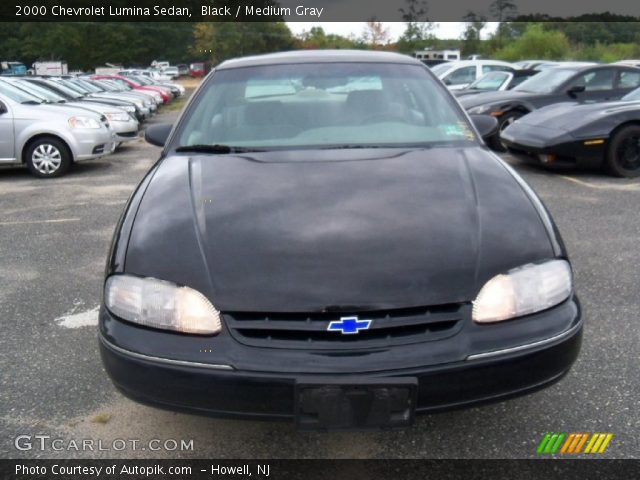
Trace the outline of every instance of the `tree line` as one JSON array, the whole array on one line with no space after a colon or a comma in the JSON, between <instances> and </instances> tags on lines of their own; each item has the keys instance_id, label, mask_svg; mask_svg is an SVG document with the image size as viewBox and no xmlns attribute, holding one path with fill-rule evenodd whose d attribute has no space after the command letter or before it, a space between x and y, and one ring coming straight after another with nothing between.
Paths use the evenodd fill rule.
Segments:
<instances>
[{"instance_id":1,"label":"tree line","mask_svg":"<svg viewBox=\"0 0 640 480\"><path fill-rule=\"evenodd\" d=\"M423 0L407 0L401 11L406 30L398 40L392 40L384 23L371 19L363 30L348 37L327 33L317 26L295 37L283 21L241 23L152 23L136 22L0 23L0 60L19 60L28 65L38 60L65 60L71 69L88 70L107 62L129 66L149 65L153 60L169 60L172 64L196 61L208 61L214 64L232 57L285 50L326 48L383 49L409 54L425 48L460 48L464 55L478 54L507 60L530 59L562 59L612 61L624 58L640 58L640 22L637 18L606 14L560 19L541 16L520 16L512 0L494 0L490 18L500 19L499 28L487 34L487 18L476 12L468 12L465 18L465 28L459 39L438 39L434 32L436 24L429 20L427 2Z\"/></svg>"}]
</instances>

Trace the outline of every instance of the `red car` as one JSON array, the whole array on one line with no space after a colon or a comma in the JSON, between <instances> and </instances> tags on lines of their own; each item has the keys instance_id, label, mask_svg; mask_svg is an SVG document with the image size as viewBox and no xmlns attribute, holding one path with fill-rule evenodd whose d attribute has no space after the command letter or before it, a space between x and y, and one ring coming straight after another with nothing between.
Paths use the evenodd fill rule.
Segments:
<instances>
[{"instance_id":1,"label":"red car","mask_svg":"<svg viewBox=\"0 0 640 480\"><path fill-rule=\"evenodd\" d=\"M167 104L172 97L164 90L162 88L150 85L143 85L125 76L113 74L104 74L102 75L95 75L91 76L91 79L96 80L100 80L104 79L109 80L114 80L123 82L133 89L136 90L148 91L152 91L157 93L161 96L163 103Z\"/></svg>"},{"instance_id":2,"label":"red car","mask_svg":"<svg viewBox=\"0 0 640 480\"><path fill-rule=\"evenodd\" d=\"M206 67L205 63L199 62L194 63L190 64L189 69L189 76L196 78L203 77L204 77L206 73Z\"/></svg>"}]
</instances>

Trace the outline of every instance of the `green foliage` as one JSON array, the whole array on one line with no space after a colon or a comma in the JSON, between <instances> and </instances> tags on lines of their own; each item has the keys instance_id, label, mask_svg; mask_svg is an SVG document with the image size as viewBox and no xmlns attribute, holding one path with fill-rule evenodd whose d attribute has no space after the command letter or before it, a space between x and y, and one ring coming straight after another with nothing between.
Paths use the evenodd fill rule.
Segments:
<instances>
[{"instance_id":1,"label":"green foliage","mask_svg":"<svg viewBox=\"0 0 640 480\"><path fill-rule=\"evenodd\" d=\"M556 31L547 31L542 24L538 24L534 23L529 25L525 31L520 37L506 45L495 53L495 57L509 61L515 61L525 59L545 59L554 60L566 58L571 49L569 42L564 33Z\"/></svg>"},{"instance_id":2,"label":"green foliage","mask_svg":"<svg viewBox=\"0 0 640 480\"><path fill-rule=\"evenodd\" d=\"M360 39L358 39L354 36L348 38L334 34L326 34L322 27L313 27L308 31L304 31L296 40L296 48L301 49L361 49L366 48L366 44Z\"/></svg>"},{"instance_id":3,"label":"green foliage","mask_svg":"<svg viewBox=\"0 0 640 480\"><path fill-rule=\"evenodd\" d=\"M189 47L193 42L193 25L186 23L141 23L125 22L117 23L95 22L86 22L26 23L0 23L0 60L19 60L30 66L36 60L66 60L70 69L90 69L108 62L129 65L147 65L154 59L168 60L173 63L187 62L196 58L190 54Z\"/></svg>"},{"instance_id":4,"label":"green foliage","mask_svg":"<svg viewBox=\"0 0 640 480\"><path fill-rule=\"evenodd\" d=\"M194 27L194 35L195 39L190 53L203 59L207 58L215 64L230 58L255 54L288 50L292 49L295 43L292 34L284 22L208 22L204 23L196 23Z\"/></svg>"}]
</instances>

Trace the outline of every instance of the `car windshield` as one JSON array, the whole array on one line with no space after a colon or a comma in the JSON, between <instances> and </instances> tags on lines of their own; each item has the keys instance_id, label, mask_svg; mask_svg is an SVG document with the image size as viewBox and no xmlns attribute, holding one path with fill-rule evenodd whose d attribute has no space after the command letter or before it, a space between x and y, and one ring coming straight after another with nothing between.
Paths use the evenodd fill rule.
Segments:
<instances>
[{"instance_id":1,"label":"car windshield","mask_svg":"<svg viewBox=\"0 0 640 480\"><path fill-rule=\"evenodd\" d=\"M513 91L519 91L544 94L551 93L577 73L577 71L573 69L552 68L554 69L545 70L530 78L514 88Z\"/></svg>"},{"instance_id":2,"label":"car windshield","mask_svg":"<svg viewBox=\"0 0 640 480\"><path fill-rule=\"evenodd\" d=\"M437 76L439 76L449 70L452 66L449 62L445 63L442 63L431 67L431 71Z\"/></svg>"},{"instance_id":3,"label":"car windshield","mask_svg":"<svg viewBox=\"0 0 640 480\"><path fill-rule=\"evenodd\" d=\"M85 79L78 79L80 78L72 80L74 82L79 86L85 89L89 92L91 92L95 93L104 91L103 89L98 87L96 83L96 82L89 81Z\"/></svg>"},{"instance_id":4,"label":"car windshield","mask_svg":"<svg viewBox=\"0 0 640 480\"><path fill-rule=\"evenodd\" d=\"M488 73L468 86L467 89L494 91L499 90L506 80L507 81L510 75L506 72L495 71Z\"/></svg>"},{"instance_id":5,"label":"car windshield","mask_svg":"<svg viewBox=\"0 0 640 480\"><path fill-rule=\"evenodd\" d=\"M125 90L123 86L119 83L105 80L102 80L98 81L93 81L93 83L106 91L113 92L121 92Z\"/></svg>"},{"instance_id":6,"label":"car windshield","mask_svg":"<svg viewBox=\"0 0 640 480\"><path fill-rule=\"evenodd\" d=\"M69 80L65 79L56 80L57 83L65 87L65 88L74 92L81 97L85 96L86 92L82 89Z\"/></svg>"},{"instance_id":7,"label":"car windshield","mask_svg":"<svg viewBox=\"0 0 640 480\"><path fill-rule=\"evenodd\" d=\"M622 98L623 101L635 101L640 100L640 88L637 88L629 93L623 97Z\"/></svg>"},{"instance_id":8,"label":"car windshield","mask_svg":"<svg viewBox=\"0 0 640 480\"><path fill-rule=\"evenodd\" d=\"M141 84L142 85L151 85L153 82L149 79L142 76L136 75L129 78Z\"/></svg>"},{"instance_id":9,"label":"car windshield","mask_svg":"<svg viewBox=\"0 0 640 480\"><path fill-rule=\"evenodd\" d=\"M42 98L49 102L58 103L62 103L67 102L65 98L48 89L42 87L34 83L27 81L21 81L17 86L22 89L32 94Z\"/></svg>"},{"instance_id":10,"label":"car windshield","mask_svg":"<svg viewBox=\"0 0 640 480\"><path fill-rule=\"evenodd\" d=\"M476 140L475 134L449 94L423 67L415 65L375 63L323 63L262 66L219 70L205 87L178 136L179 146L229 146L249 148L315 148L363 148L369 146L405 146L441 144L452 145Z\"/></svg>"},{"instance_id":11,"label":"car windshield","mask_svg":"<svg viewBox=\"0 0 640 480\"><path fill-rule=\"evenodd\" d=\"M43 103L43 100L33 95L10 84L0 81L0 94L2 94L14 101L23 104L39 104Z\"/></svg>"},{"instance_id":12,"label":"car windshield","mask_svg":"<svg viewBox=\"0 0 640 480\"><path fill-rule=\"evenodd\" d=\"M46 84L60 91L65 95L72 99L79 99L84 96L75 91L68 88L64 85L57 81L51 80L45 80Z\"/></svg>"}]
</instances>

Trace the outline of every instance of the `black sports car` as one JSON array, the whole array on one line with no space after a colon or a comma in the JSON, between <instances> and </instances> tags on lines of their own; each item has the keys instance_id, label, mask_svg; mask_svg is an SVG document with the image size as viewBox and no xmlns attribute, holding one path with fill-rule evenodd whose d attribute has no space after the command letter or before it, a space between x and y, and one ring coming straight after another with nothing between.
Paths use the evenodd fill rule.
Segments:
<instances>
[{"instance_id":1,"label":"black sports car","mask_svg":"<svg viewBox=\"0 0 640 480\"><path fill-rule=\"evenodd\" d=\"M581 164L604 166L611 175L623 177L640 177L640 87L618 101L593 104L559 104L544 108L530 114L514 123L502 132L501 139L511 153L529 162L534 162L549 166L561 166Z\"/></svg>"},{"instance_id":2,"label":"black sports car","mask_svg":"<svg viewBox=\"0 0 640 480\"><path fill-rule=\"evenodd\" d=\"M484 93L462 97L458 100L469 114L486 114L498 118L500 132L517 119L541 107L569 101L580 102L589 102L613 100L619 99L636 88L640 86L640 69L618 65L598 65L590 66L558 67L542 71L509 91ZM496 150L504 150L505 146L501 144L498 133L489 140L489 145Z\"/></svg>"},{"instance_id":3,"label":"black sports car","mask_svg":"<svg viewBox=\"0 0 640 480\"><path fill-rule=\"evenodd\" d=\"M117 387L128 396L153 405L205 414L295 420L301 429L408 426L415 414L496 400L530 392L559 380L570 368L580 349L582 323L566 249L548 212L526 182L482 144L480 133L494 133L496 120L478 116L475 127L446 88L420 61L392 53L344 51L289 52L227 61L217 66L194 94L175 127L158 125L147 128L147 140L164 147L161 157L132 195L116 230L107 266L100 320L100 342L104 366Z\"/></svg>"}]
</instances>

